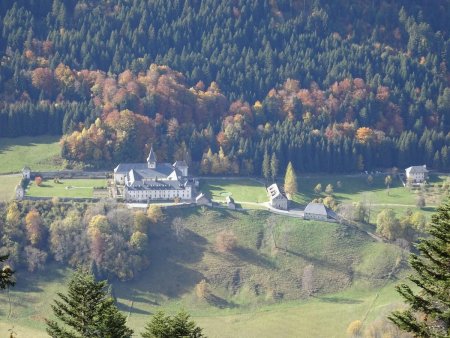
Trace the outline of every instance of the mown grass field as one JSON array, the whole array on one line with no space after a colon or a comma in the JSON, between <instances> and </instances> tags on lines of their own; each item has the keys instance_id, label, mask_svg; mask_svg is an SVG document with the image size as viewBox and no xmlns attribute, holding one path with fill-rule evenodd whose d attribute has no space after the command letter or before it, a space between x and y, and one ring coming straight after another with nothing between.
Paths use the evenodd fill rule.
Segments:
<instances>
[{"instance_id":1,"label":"mown grass field","mask_svg":"<svg viewBox=\"0 0 450 338\"><path fill-rule=\"evenodd\" d=\"M368 312L368 321L380 316L399 300L392 288L396 278L403 278L404 270L397 271L397 261L406 254L399 247L374 241L362 232L337 224L308 221L272 215L266 211L237 212L204 208L170 210L165 222L151 227L148 258L152 264L134 280L127 282L115 282L113 289L121 310L128 316L128 323L138 334L155 311L163 309L171 313L183 308L190 312L209 337L345 337L345 329L351 321L363 318ZM18 275L18 285L11 293L13 308L11 320L6 319L9 309L6 294L0 294L1 333L13 325L19 337L45 337L44 318L51 316L50 305L57 291L64 290L69 270L50 265L47 270L35 275L23 272ZM232 230L238 239L238 247L230 253L217 252L215 245L216 235L225 229ZM309 298L302 288L304 267L314 264L313 272L314 296ZM182 217L186 228L182 240L177 238L169 225L175 217ZM205 300L196 296L195 285L203 279L207 280L212 296ZM395 269L394 280L386 280L386 275ZM381 293L374 303L377 292Z\"/></svg>"},{"instance_id":2,"label":"mown grass field","mask_svg":"<svg viewBox=\"0 0 450 338\"><path fill-rule=\"evenodd\" d=\"M201 179L200 190L206 194L209 197L216 201L225 202L226 195L231 195L235 201L244 202L260 203L268 200L267 193L263 184L253 179Z\"/></svg>"},{"instance_id":3,"label":"mown grass field","mask_svg":"<svg viewBox=\"0 0 450 338\"><path fill-rule=\"evenodd\" d=\"M62 179L57 183L50 179L51 180L44 180L39 187L32 181L27 188L26 195L34 197L60 197L83 198L93 198L93 187L106 187L106 179Z\"/></svg>"},{"instance_id":4,"label":"mown grass field","mask_svg":"<svg viewBox=\"0 0 450 338\"><path fill-rule=\"evenodd\" d=\"M343 203L349 202L367 201L373 204L386 204L409 205L415 206L417 197L419 190L405 188L398 177L394 177L388 193L387 187L384 182L386 175L374 175L372 185L367 182L367 175L347 176L331 175L299 177L298 182L298 194L293 198L297 202L303 204L309 203L312 199L327 196L324 192L327 185L330 184L334 186L334 197ZM439 204L439 198L435 198L436 196L440 197L441 193L433 191L433 188L428 188L425 192L425 197L428 198L433 205ZM438 176L431 174L430 181L431 184L440 184L447 178L444 176ZM319 182L322 186L323 193L319 194L314 193L314 189ZM342 185L341 189L338 186L338 180Z\"/></svg>"},{"instance_id":5,"label":"mown grass field","mask_svg":"<svg viewBox=\"0 0 450 338\"><path fill-rule=\"evenodd\" d=\"M1 138L0 139L0 173L12 173L21 171L24 166L28 166L33 170L48 170L61 169L62 162L60 155L59 136L39 136L37 137Z\"/></svg>"},{"instance_id":6,"label":"mown grass field","mask_svg":"<svg viewBox=\"0 0 450 338\"><path fill-rule=\"evenodd\" d=\"M13 198L15 193L15 188L20 181L21 180L21 176L0 176L0 201L7 201Z\"/></svg>"}]
</instances>

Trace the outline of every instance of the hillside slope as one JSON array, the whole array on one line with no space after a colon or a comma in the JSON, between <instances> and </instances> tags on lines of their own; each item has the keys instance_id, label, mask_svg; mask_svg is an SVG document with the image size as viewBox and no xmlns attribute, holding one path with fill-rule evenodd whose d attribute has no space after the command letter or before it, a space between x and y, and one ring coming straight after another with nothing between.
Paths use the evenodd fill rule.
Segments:
<instances>
[{"instance_id":1,"label":"hillside slope","mask_svg":"<svg viewBox=\"0 0 450 338\"><path fill-rule=\"evenodd\" d=\"M129 315L129 323L138 333L151 314L160 307L172 312L184 306L204 323L210 336L220 337L220 322L228 315L229 326L227 330L231 336L235 333L241 319L250 324L246 332L250 335L259 332L256 326L264 312L273 310L275 318L283 313L285 305L291 314L302 313L302 307L313 309L311 320L316 320L322 315L328 316L331 309L338 311L342 307L343 313L338 316L341 326L362 315L371 307L374 294L392 280L386 278L394 270L393 279L399 272L398 265L404 254L398 247L376 242L362 233L338 224L307 221L279 216L274 216L265 211L238 212L195 208L171 210L165 222L150 229L150 268L133 281L124 283L114 282L113 293L117 297L120 309ZM44 329L43 318L49 315L49 304L56 291L61 289L68 272L48 267L49 271L54 271L45 278L20 274L18 286L11 293L13 302L12 321L16 328L35 332L36 336ZM217 234L224 230L232 231L237 238L237 247L229 253L218 252L215 244ZM207 281L209 292L206 298L198 297L196 286L203 279ZM9 313L6 295L1 295L0 311L4 314ZM172 225L178 216L181 221L181 236L177 237ZM393 297L382 300L385 306ZM380 308L376 308L373 315L379 314ZM342 292L339 296L324 296ZM393 292L391 288L386 291L390 296ZM272 323L272 329L276 329L276 323Z\"/></svg>"}]
</instances>

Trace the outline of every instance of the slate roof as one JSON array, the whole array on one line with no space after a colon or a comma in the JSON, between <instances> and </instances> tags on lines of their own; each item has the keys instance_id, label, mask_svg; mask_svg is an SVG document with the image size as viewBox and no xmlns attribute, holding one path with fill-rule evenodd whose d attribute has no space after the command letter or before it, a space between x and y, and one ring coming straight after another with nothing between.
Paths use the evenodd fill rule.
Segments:
<instances>
[{"instance_id":1,"label":"slate roof","mask_svg":"<svg viewBox=\"0 0 450 338\"><path fill-rule=\"evenodd\" d=\"M204 199L208 201L209 203L209 199L202 193L201 193L195 198L196 202L197 202L202 199Z\"/></svg>"},{"instance_id":2,"label":"slate roof","mask_svg":"<svg viewBox=\"0 0 450 338\"><path fill-rule=\"evenodd\" d=\"M121 174L126 174L130 172L131 169L135 171L144 178L156 178L154 177L164 178L168 176L172 173L174 169L170 163L157 163L155 169L148 168L147 163L121 163L114 169L114 173Z\"/></svg>"},{"instance_id":3,"label":"slate roof","mask_svg":"<svg viewBox=\"0 0 450 338\"><path fill-rule=\"evenodd\" d=\"M176 161L173 165L173 167L177 168L178 167L188 167L187 163L183 160L181 161Z\"/></svg>"},{"instance_id":4,"label":"slate roof","mask_svg":"<svg viewBox=\"0 0 450 338\"><path fill-rule=\"evenodd\" d=\"M182 174L180 170L176 168L172 170L172 171L168 177L170 177L172 179L176 180L180 180L180 179L182 176Z\"/></svg>"},{"instance_id":5,"label":"slate roof","mask_svg":"<svg viewBox=\"0 0 450 338\"><path fill-rule=\"evenodd\" d=\"M320 203L314 203L312 202L308 204L304 210L304 213L312 214L330 217L331 218L336 218L337 216L335 212L325 206L324 204Z\"/></svg>"},{"instance_id":6,"label":"slate roof","mask_svg":"<svg viewBox=\"0 0 450 338\"><path fill-rule=\"evenodd\" d=\"M412 166L406 169L405 170L407 175L411 174L412 173L428 173L428 170L426 169L426 165L421 165L423 166Z\"/></svg>"},{"instance_id":7,"label":"slate roof","mask_svg":"<svg viewBox=\"0 0 450 338\"><path fill-rule=\"evenodd\" d=\"M147 158L147 162L155 162L157 161L156 156L154 152L152 146L149 153L149 154Z\"/></svg>"},{"instance_id":8,"label":"slate roof","mask_svg":"<svg viewBox=\"0 0 450 338\"><path fill-rule=\"evenodd\" d=\"M271 185L267 188L267 190L269 194L269 198L270 196L271 200L277 198L278 196L282 196L282 197L286 198L284 195L280 190L277 184L275 183Z\"/></svg>"},{"instance_id":9,"label":"slate roof","mask_svg":"<svg viewBox=\"0 0 450 338\"><path fill-rule=\"evenodd\" d=\"M187 182L188 181L184 182L169 180L157 180L159 181L155 181L143 184L140 182L134 182L130 185L127 185L127 189L130 190L183 190L189 185L191 185Z\"/></svg>"},{"instance_id":10,"label":"slate roof","mask_svg":"<svg viewBox=\"0 0 450 338\"><path fill-rule=\"evenodd\" d=\"M125 175L125 181L126 189L130 190L182 190L194 184L186 179L182 178L182 173L178 168L182 167L187 165L185 161L178 161L173 164L167 163L156 163L156 156L152 147L147 158L147 163L121 163L114 169L114 173ZM155 168L149 168L149 163L154 164Z\"/></svg>"}]
</instances>

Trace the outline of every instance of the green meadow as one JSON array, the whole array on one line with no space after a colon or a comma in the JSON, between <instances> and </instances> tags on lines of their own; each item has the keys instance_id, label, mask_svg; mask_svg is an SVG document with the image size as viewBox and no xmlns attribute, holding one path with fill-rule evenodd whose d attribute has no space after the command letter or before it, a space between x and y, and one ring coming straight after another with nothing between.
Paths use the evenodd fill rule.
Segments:
<instances>
[{"instance_id":1,"label":"green meadow","mask_svg":"<svg viewBox=\"0 0 450 338\"><path fill-rule=\"evenodd\" d=\"M54 170L62 168L62 160L60 156L59 136L39 136L37 137L1 138L0 139L0 174L5 173L13 173L20 172L24 166L28 166L33 170Z\"/></svg>"},{"instance_id":2,"label":"green meadow","mask_svg":"<svg viewBox=\"0 0 450 338\"><path fill-rule=\"evenodd\" d=\"M386 175L379 174L373 176L373 182L369 184L367 175L346 176L342 175L299 176L298 181L298 192L294 199L297 203L305 204L309 203L312 199L327 196L324 192L327 185L330 184L334 187L334 197L343 203L349 202L366 201L375 204L387 204L403 206L415 206L417 197L419 193L419 189L413 189L405 188L400 179L396 176L392 176L392 183L388 190L385 184L385 179ZM428 187L422 192L432 205L439 205L442 195L432 187ZM432 185L437 184L441 184L446 178L446 176L439 176L432 174L429 181ZM322 193L318 194L313 190L317 184L322 184ZM337 186L339 181L341 186Z\"/></svg>"},{"instance_id":3,"label":"green meadow","mask_svg":"<svg viewBox=\"0 0 450 338\"><path fill-rule=\"evenodd\" d=\"M152 226L149 232L149 253L150 266L133 280L126 282L113 281L113 291L118 301L119 309L128 315L128 325L136 330L136 338L152 314L161 309L173 313L183 308L190 312L209 337L273 337L277 336L290 337L345 337L345 329L351 321L366 318L366 325L399 304L399 299L394 290L394 284L408 273L398 264L405 261L406 253L397 246L376 242L364 233L338 224L308 221L274 215L264 211L231 211L222 209L194 208L171 210L163 223ZM8 294L0 293L0 313L3 318L0 325L0 332L4 333L13 326L19 337L45 337L45 319L52 316L50 306L58 291L65 290L65 283L71 272L50 262L45 269L35 274L19 272L17 286L11 291L12 311L9 319ZM232 230L237 238L237 247L231 252L222 253L215 249L216 234L224 230ZM175 217L183 217L186 230L183 240L177 240L170 225ZM302 282L305 266L313 265L312 296L305 292ZM207 281L211 296L206 299L196 296L196 286L203 278Z\"/></svg>"},{"instance_id":4,"label":"green meadow","mask_svg":"<svg viewBox=\"0 0 450 338\"><path fill-rule=\"evenodd\" d=\"M232 179L201 179L200 190L204 192L209 197L216 201L224 202L227 195L232 196L235 201L244 202L259 203L266 202L268 199L264 184L254 179Z\"/></svg>"},{"instance_id":5,"label":"green meadow","mask_svg":"<svg viewBox=\"0 0 450 338\"><path fill-rule=\"evenodd\" d=\"M47 180L43 180L40 186L37 186L35 182L30 182L26 192L26 196L37 197L50 197L85 198L93 198L93 187L106 187L106 179L62 179L57 182L51 179Z\"/></svg>"}]
</instances>

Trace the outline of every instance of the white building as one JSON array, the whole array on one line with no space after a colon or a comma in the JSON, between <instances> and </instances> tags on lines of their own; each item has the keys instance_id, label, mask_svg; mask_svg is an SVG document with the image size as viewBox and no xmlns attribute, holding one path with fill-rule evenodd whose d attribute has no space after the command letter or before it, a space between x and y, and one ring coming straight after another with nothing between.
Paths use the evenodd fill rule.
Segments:
<instances>
[{"instance_id":1,"label":"white building","mask_svg":"<svg viewBox=\"0 0 450 338\"><path fill-rule=\"evenodd\" d=\"M310 202L306 207L304 211L304 219L315 220L328 221L337 219L337 216L335 212L325 206L324 204L320 203L316 203Z\"/></svg>"},{"instance_id":2,"label":"white building","mask_svg":"<svg viewBox=\"0 0 450 338\"><path fill-rule=\"evenodd\" d=\"M31 169L27 166L25 166L22 170L22 176L24 179L28 179L29 180L31 176Z\"/></svg>"},{"instance_id":3,"label":"white building","mask_svg":"<svg viewBox=\"0 0 450 338\"><path fill-rule=\"evenodd\" d=\"M415 184L419 184L423 183L426 179L428 174L428 170L426 169L426 165L421 165L423 166L412 166L408 168L405 169L406 177L408 183Z\"/></svg>"},{"instance_id":4,"label":"white building","mask_svg":"<svg viewBox=\"0 0 450 338\"><path fill-rule=\"evenodd\" d=\"M15 189L15 199L18 200L22 200L24 198L25 192L21 184L18 184Z\"/></svg>"},{"instance_id":5,"label":"white building","mask_svg":"<svg viewBox=\"0 0 450 338\"><path fill-rule=\"evenodd\" d=\"M273 184L267 188L268 195L270 200L269 203L272 207L277 209L286 210L288 209L288 200L286 196L281 192L277 184L275 183Z\"/></svg>"},{"instance_id":6,"label":"white building","mask_svg":"<svg viewBox=\"0 0 450 338\"><path fill-rule=\"evenodd\" d=\"M173 200L177 198L184 200L191 200L195 181L188 178L188 165L183 161L178 161L173 164L167 163L158 163L153 149L151 149L146 163L120 163L114 170L114 181L116 185L123 186L123 198L127 201L143 201L147 202L153 200Z\"/></svg>"}]
</instances>

